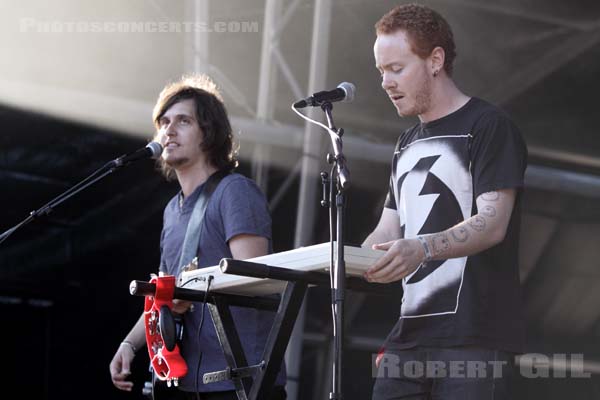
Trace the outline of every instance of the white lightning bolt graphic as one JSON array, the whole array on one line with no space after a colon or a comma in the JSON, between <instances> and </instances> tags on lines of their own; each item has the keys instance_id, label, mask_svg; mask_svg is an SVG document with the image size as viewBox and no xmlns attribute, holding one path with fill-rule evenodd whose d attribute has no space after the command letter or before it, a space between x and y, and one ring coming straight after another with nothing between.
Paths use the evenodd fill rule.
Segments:
<instances>
[{"instance_id":1,"label":"white lightning bolt graphic","mask_svg":"<svg viewBox=\"0 0 600 400\"><path fill-rule=\"evenodd\" d=\"M428 174L428 171L411 171L406 177L402 185L400 198L401 210L401 220L406 222L406 226L405 237L408 238L416 236L428 217L432 209L435 202L441 194L435 194L419 195L423 187ZM409 210L406 209L406 198L418 198L419 203L418 207L414 207Z\"/></svg>"}]
</instances>

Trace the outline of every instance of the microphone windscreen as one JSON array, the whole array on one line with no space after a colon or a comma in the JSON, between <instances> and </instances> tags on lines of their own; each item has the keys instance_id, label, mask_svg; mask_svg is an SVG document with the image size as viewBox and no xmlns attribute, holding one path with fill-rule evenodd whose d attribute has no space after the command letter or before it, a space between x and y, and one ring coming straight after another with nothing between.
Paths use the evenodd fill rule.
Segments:
<instances>
[{"instance_id":1,"label":"microphone windscreen","mask_svg":"<svg viewBox=\"0 0 600 400\"><path fill-rule=\"evenodd\" d=\"M338 88L342 89L345 93L345 98L341 101L346 102L351 102L354 100L356 89L355 85L349 82L343 82L338 85Z\"/></svg>"},{"instance_id":2,"label":"microphone windscreen","mask_svg":"<svg viewBox=\"0 0 600 400\"><path fill-rule=\"evenodd\" d=\"M162 153L163 149L163 147L160 143L153 141L146 146L150 151L152 153L151 158L155 159L159 158Z\"/></svg>"}]
</instances>

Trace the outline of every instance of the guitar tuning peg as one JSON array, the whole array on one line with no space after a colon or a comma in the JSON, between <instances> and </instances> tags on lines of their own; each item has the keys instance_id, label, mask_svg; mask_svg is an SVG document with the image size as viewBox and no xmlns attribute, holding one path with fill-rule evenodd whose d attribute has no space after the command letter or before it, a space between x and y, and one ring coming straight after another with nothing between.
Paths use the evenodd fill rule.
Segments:
<instances>
[{"instance_id":1,"label":"guitar tuning peg","mask_svg":"<svg viewBox=\"0 0 600 400\"><path fill-rule=\"evenodd\" d=\"M153 386L152 382L147 382L149 381L145 382L144 381L144 386L142 390L142 394L146 397L152 400Z\"/></svg>"},{"instance_id":2,"label":"guitar tuning peg","mask_svg":"<svg viewBox=\"0 0 600 400\"><path fill-rule=\"evenodd\" d=\"M195 270L199 269L198 268L198 261L197 257L193 257L195 258L188 264L182 267L181 272L187 272Z\"/></svg>"}]
</instances>

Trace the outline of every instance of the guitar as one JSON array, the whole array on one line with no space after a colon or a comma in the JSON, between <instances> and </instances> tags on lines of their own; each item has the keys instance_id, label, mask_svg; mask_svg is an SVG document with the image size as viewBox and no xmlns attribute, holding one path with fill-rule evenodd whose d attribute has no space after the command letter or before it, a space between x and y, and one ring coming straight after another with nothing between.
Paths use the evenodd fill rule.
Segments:
<instances>
[{"instance_id":1,"label":"guitar","mask_svg":"<svg viewBox=\"0 0 600 400\"><path fill-rule=\"evenodd\" d=\"M172 350L176 343L180 343L183 331L183 321L181 315L174 315L167 309L161 309L159 320L159 325L161 333L167 349ZM149 367L150 375L150 380L145 382L142 391L143 395L150 400L154 400L169 399L173 397L173 392L177 390L176 386L167 380L162 380L156 373L151 363ZM173 321L169 321L172 317Z\"/></svg>"},{"instance_id":2,"label":"guitar","mask_svg":"<svg viewBox=\"0 0 600 400\"><path fill-rule=\"evenodd\" d=\"M142 390L142 394L149 400L154 400L169 399L173 397L173 392L178 389L171 387L167 386L166 382L159 380L153 370L151 368L151 380L144 383L144 387Z\"/></svg>"},{"instance_id":3,"label":"guitar","mask_svg":"<svg viewBox=\"0 0 600 400\"><path fill-rule=\"evenodd\" d=\"M179 351L179 347L183 334L183 316L172 313L173 301L173 294L175 286L175 277L171 275L158 276L154 275L150 282L156 284L155 296L145 296L144 319L146 331L146 341L150 359L151 380L144 383L142 394L152 400L158 400L164 398L170 398L178 383L179 379L187 373L187 366ZM182 268L183 271L190 271L197 268L197 258L193 259L191 263ZM181 285L181 278L177 278L178 282Z\"/></svg>"},{"instance_id":4,"label":"guitar","mask_svg":"<svg viewBox=\"0 0 600 400\"><path fill-rule=\"evenodd\" d=\"M145 336L153 377L152 387L156 381L163 381L167 387L178 386L179 378L186 375L188 369L185 361L181 356L177 340L177 324L172 312L173 302L173 294L175 286L175 276L169 275L151 278L150 283L157 285L154 295L147 295L145 299L144 312ZM147 393L147 384L145 388Z\"/></svg>"}]
</instances>

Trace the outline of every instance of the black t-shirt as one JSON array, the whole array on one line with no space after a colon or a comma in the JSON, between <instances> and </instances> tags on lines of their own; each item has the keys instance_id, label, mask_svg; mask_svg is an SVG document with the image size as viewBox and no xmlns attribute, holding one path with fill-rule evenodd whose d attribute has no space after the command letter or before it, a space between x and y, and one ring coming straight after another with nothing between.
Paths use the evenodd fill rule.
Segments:
<instances>
[{"instance_id":1,"label":"black t-shirt","mask_svg":"<svg viewBox=\"0 0 600 400\"><path fill-rule=\"evenodd\" d=\"M466 257L427 262L403 280L403 297L400 317L386 341L385 349L396 350L420 346L451 346L474 345L521 353L524 345L524 319L522 315L521 292L518 269L518 250L520 215L520 193L527 161L527 150L519 130L504 112L480 99L472 98L460 109L435 121L415 125L400 136L394 153L389 193L384 206L397 211L403 235L408 238L445 230L478 213L475 198L486 192L511 188L519 189L505 239L499 244L480 253Z\"/></svg>"}]
</instances>

